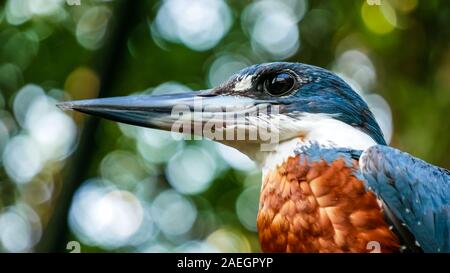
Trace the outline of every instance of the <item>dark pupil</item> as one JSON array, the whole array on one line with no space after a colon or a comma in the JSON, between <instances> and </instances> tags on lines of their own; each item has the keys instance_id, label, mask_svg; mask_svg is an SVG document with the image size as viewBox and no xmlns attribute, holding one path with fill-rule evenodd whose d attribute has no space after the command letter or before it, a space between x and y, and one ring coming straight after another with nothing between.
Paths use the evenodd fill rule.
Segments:
<instances>
[{"instance_id":1,"label":"dark pupil","mask_svg":"<svg viewBox=\"0 0 450 273\"><path fill-rule=\"evenodd\" d=\"M270 77L270 78L266 79L265 83L264 83L266 91L271 94L274 95L281 95L289 91L290 91L294 84L294 80L292 76L290 74L286 73L281 73Z\"/></svg>"}]
</instances>

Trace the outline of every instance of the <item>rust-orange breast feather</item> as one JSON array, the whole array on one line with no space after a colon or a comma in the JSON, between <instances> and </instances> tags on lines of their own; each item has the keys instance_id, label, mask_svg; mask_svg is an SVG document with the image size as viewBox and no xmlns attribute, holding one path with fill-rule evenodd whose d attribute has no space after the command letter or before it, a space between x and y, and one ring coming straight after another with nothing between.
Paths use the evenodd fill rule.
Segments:
<instances>
[{"instance_id":1,"label":"rust-orange breast feather","mask_svg":"<svg viewBox=\"0 0 450 273\"><path fill-rule=\"evenodd\" d=\"M380 246L380 252L397 252L399 248L398 240L385 221L378 202L374 194L366 190L362 182L354 174L357 169L357 161L353 160L353 166L348 166L344 159L337 159L330 163L323 160L312 162L298 155L289 158L275 169L266 173L263 182L260 200L260 206L257 222L260 242L262 250L266 252L371 252L369 242L373 241Z\"/></svg>"}]
</instances>

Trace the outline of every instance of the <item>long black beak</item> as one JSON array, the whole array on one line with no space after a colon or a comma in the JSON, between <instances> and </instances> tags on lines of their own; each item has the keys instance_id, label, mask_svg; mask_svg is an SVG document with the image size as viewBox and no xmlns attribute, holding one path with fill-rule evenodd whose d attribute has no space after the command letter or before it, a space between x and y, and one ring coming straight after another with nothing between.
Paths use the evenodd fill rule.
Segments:
<instances>
[{"instance_id":1,"label":"long black beak","mask_svg":"<svg viewBox=\"0 0 450 273\"><path fill-rule=\"evenodd\" d=\"M203 126L207 122L211 122L215 123L215 129L226 128L226 127L244 123L249 120L244 116L257 115L261 108L266 108L271 103L267 101L259 101L249 98L241 96L234 96L216 95L210 90L204 91L154 96L150 95L119 97L105 98L84 100L63 102L57 105L64 110L74 110L88 114L97 116L124 123L151 128L176 131L173 127L178 124L191 126L191 131L186 133L194 133L194 126Z\"/></svg>"}]
</instances>

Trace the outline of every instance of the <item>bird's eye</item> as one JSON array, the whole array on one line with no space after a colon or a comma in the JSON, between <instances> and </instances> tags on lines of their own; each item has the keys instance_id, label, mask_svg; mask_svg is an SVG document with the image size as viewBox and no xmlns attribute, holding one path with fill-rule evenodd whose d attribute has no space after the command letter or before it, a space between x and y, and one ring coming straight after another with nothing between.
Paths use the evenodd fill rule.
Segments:
<instances>
[{"instance_id":1,"label":"bird's eye","mask_svg":"<svg viewBox=\"0 0 450 273\"><path fill-rule=\"evenodd\" d=\"M292 91L293 88L295 84L295 80L294 76L289 73L285 72L281 72L283 73L279 73L271 75L264 80L263 85L264 91L274 96L280 96Z\"/></svg>"}]
</instances>

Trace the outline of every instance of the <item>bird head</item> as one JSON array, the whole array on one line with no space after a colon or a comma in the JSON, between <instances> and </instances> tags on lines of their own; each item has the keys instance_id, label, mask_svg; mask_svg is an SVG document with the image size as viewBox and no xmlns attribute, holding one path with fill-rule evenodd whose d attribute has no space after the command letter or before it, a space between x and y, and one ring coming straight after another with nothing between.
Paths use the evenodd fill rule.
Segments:
<instances>
[{"instance_id":1,"label":"bird head","mask_svg":"<svg viewBox=\"0 0 450 273\"><path fill-rule=\"evenodd\" d=\"M298 63L275 62L255 65L246 68L233 75L221 85L211 89L195 92L152 96L148 95L105 98L65 102L58 104L61 108L74 110L124 123L206 137L237 148L252 157L258 144L270 144L264 148L259 150L270 149L271 145L299 137L306 141L315 141L341 147L364 149L373 144L386 144L382 132L367 104L351 87L335 74L319 67Z\"/></svg>"}]
</instances>

